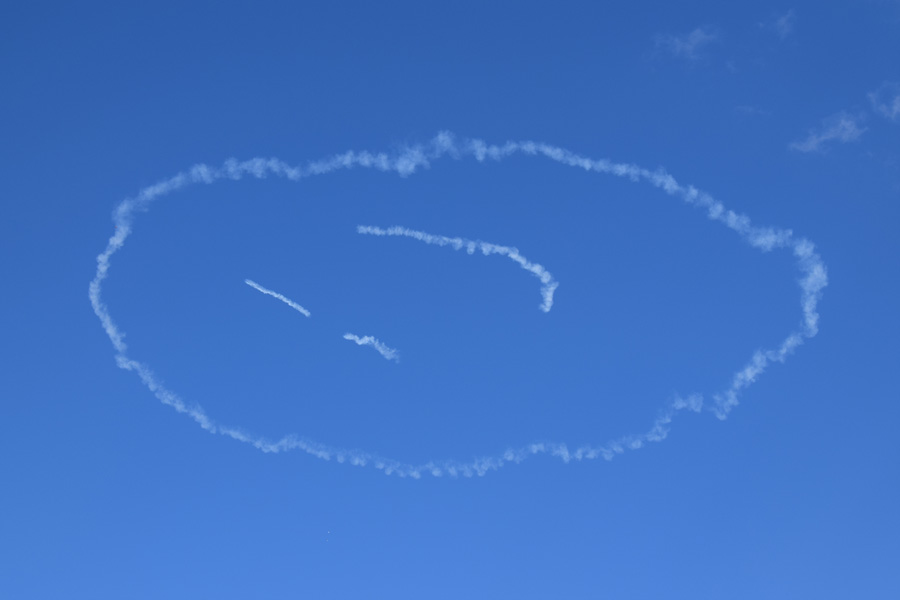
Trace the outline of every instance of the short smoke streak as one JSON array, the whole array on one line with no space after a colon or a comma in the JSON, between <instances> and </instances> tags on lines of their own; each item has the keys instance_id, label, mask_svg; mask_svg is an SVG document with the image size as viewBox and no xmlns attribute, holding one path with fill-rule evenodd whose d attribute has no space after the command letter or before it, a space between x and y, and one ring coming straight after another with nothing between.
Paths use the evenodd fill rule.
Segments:
<instances>
[{"instance_id":1,"label":"short smoke streak","mask_svg":"<svg viewBox=\"0 0 900 600\"><path fill-rule=\"evenodd\" d=\"M408 237L432 245L453 247L457 251L464 248L468 254L472 254L478 249L484 256L495 254L506 256L537 277L542 283L541 293L544 300L539 307L543 312L549 312L553 304L553 296L558 284L551 275L542 265L530 262L519 253L518 249L481 241L475 241L462 238L452 238L418 231L396 226L385 229L372 226L357 226L357 232L363 235Z\"/></svg>"},{"instance_id":2,"label":"short smoke streak","mask_svg":"<svg viewBox=\"0 0 900 600\"><path fill-rule=\"evenodd\" d=\"M381 354L385 359L399 362L399 355L397 350L390 348L372 336L368 336L360 337L350 333L345 333L343 339L355 342L357 345L364 346L371 346Z\"/></svg>"},{"instance_id":3,"label":"short smoke streak","mask_svg":"<svg viewBox=\"0 0 900 600\"><path fill-rule=\"evenodd\" d=\"M273 291L261 286L250 279L246 279L245 283L264 294L271 296L280 300L305 316L310 317L311 313L305 308L279 293Z\"/></svg>"},{"instance_id":4,"label":"short smoke streak","mask_svg":"<svg viewBox=\"0 0 900 600\"><path fill-rule=\"evenodd\" d=\"M587 158L558 147L530 141L490 145L480 140L459 140L444 131L427 144L409 148L397 154L348 152L298 168L276 159L256 158L242 162L231 159L218 168L201 164L144 189L119 204L112 215L116 228L104 251L97 258L96 274L89 287L89 298L94 311L115 348L118 367L135 372L161 402L190 417L206 430L233 438L270 454L297 449L320 459L361 466L370 465L387 473L417 479L423 475L478 476L535 455L551 455L566 462L600 458L609 460L622 453L666 438L671 423L679 412L708 410L722 420L738 405L740 394L761 376L772 362L784 362L804 341L817 335L819 315L816 308L827 283L826 267L810 241L794 236L792 230L754 226L747 216L731 211L710 195L689 185L681 185L663 169L650 170L634 165ZM673 399L662 409L646 432L622 437L598 446L585 445L571 450L564 444L542 442L507 450L498 455L466 461L447 460L411 465L365 452L331 447L290 434L275 442L215 423L199 406L188 405L156 379L148 367L128 357L123 334L115 324L101 296L103 282L108 276L112 256L122 247L130 234L137 214L159 198L193 184L208 184L221 180L239 180L246 176L262 179L275 174L293 181L360 166L405 177L445 156L454 158L471 157L480 162L501 160L516 154L541 157L585 171L625 177L634 182L646 182L705 212L708 218L734 231L743 241L764 252L780 249L791 251L800 273L802 319L797 330L789 334L776 348L756 351L748 363L734 375L725 390L713 395L709 404L698 394Z\"/></svg>"}]
</instances>

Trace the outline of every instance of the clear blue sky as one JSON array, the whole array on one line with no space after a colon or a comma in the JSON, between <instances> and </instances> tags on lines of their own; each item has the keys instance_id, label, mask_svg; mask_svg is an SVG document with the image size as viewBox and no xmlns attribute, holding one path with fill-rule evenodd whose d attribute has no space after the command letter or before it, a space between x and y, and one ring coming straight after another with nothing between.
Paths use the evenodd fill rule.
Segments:
<instances>
[{"instance_id":1,"label":"clear blue sky","mask_svg":"<svg viewBox=\"0 0 900 600\"><path fill-rule=\"evenodd\" d=\"M139 9L97 4L7 3L0 12L0 200L0 255L3 261L0 471L0 596L14 598L893 598L900 597L900 480L898 353L900 165L900 3L873 2L633 3L262 3L159 3ZM273 175L186 186L114 221L119 203L202 162L219 176L227 159L277 158L301 170L347 151L384 153L390 171L420 150L429 159L408 176L357 166L295 181ZM495 145L534 140L592 159L635 165L660 182L664 171L735 212L782 231L783 246L763 253L756 229L743 236L648 181L588 171L524 152L478 162L472 139ZM118 368L113 345L91 305L88 287L110 239L127 242L113 254L100 299L146 377L213 422L214 435L156 399L135 372ZM802 272L791 254L806 240L813 242L829 279L814 310L821 315L817 334L804 322ZM719 403L757 352L776 350L793 331L805 342L745 387L723 421ZM359 225L410 230L503 246L488 256L403 236L360 235ZM275 442L290 434L327 446L328 461L297 450L269 454L220 433L239 430L246 439ZM537 442L550 450L467 478L463 466L530 449ZM678 410L659 444L648 430L693 393L703 397L701 412ZM558 282L551 311L540 310L542 282L502 253ZM597 449L596 459L561 461L559 447ZM306 308L310 317L244 283L247 279ZM645 445L605 461L600 451L637 440ZM452 131L457 159L431 141ZM377 337L384 353L343 337ZM389 477L374 455L402 462Z\"/></svg>"}]
</instances>

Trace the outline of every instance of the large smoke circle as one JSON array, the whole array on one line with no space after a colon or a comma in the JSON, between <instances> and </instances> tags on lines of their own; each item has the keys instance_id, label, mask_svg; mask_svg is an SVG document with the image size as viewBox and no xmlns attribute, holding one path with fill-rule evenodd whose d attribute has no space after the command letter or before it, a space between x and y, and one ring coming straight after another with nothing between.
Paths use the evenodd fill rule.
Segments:
<instances>
[{"instance_id":1,"label":"large smoke circle","mask_svg":"<svg viewBox=\"0 0 900 600\"><path fill-rule=\"evenodd\" d=\"M783 362L803 341L816 335L818 328L817 304L827 281L826 267L810 241L795 236L791 230L753 225L747 216L733 212L711 196L689 185L682 185L662 169L650 170L634 165L587 158L558 147L530 141L490 145L478 139L458 139L444 131L429 142L394 153L349 152L296 167L276 159L227 160L220 168L201 164L139 191L134 197L123 200L114 210L115 231L97 260L96 274L89 286L89 300L115 350L117 366L135 373L158 400L188 417L209 433L221 434L271 454L298 449L318 458L361 466L373 466L389 474L419 478L424 474L459 476L482 475L510 463L519 463L531 455L548 454L565 462L601 458L610 460L619 453L665 439L674 417L681 411L708 411L723 420L739 402L740 394L774 362ZM794 255L800 276L802 318L797 330L789 333L776 348L756 351L745 365L734 374L727 388L706 398L698 394L676 398L662 407L646 433L626 435L598 446L587 445L571 449L564 443L535 443L471 461L437 460L415 465L361 451L330 447L292 434L273 441L215 421L198 405L188 403L160 383L148 365L129 357L123 333L115 323L102 297L102 284L108 276L112 258L129 237L139 212L147 209L157 199L193 184L209 184L222 180L237 180L247 177L264 178L271 175L297 181L313 176L351 168L368 168L405 177L441 158L499 161L515 153L538 157L593 173L608 174L650 184L704 212L708 219L732 230L747 243L761 251L788 250ZM553 298L551 287L543 305L547 311Z\"/></svg>"}]
</instances>

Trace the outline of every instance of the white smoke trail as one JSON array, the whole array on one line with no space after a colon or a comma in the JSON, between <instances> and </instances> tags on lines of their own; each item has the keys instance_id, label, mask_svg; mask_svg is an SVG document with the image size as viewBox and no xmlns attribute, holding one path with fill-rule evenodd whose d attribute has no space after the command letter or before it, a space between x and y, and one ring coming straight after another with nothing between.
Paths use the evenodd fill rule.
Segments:
<instances>
[{"instance_id":1,"label":"white smoke trail","mask_svg":"<svg viewBox=\"0 0 900 600\"><path fill-rule=\"evenodd\" d=\"M189 416L210 433L218 433L249 444L264 452L302 451L321 459L362 466L371 465L387 474L418 478L424 474L462 476L482 475L510 463L518 463L530 456L544 454L557 457L565 462L601 458L609 460L626 450L641 448L648 442L658 442L664 439L676 414L684 410L699 412L705 407L723 420L738 403L740 394L759 377L772 362L783 362L798 346L818 333L818 303L827 281L826 268L811 242L794 236L791 230L754 226L747 216L729 210L712 196L689 185L682 185L662 169L650 170L634 165L586 158L564 149L537 142L509 142L500 146L487 144L479 139L457 141L450 133L442 132L426 145L408 148L397 154L349 152L301 167L293 167L279 160L257 158L242 162L230 159L219 169L202 164L141 190L135 197L122 201L114 211L115 232L109 239L106 248L97 258L97 269L89 288L89 299L117 354L117 363L120 368L134 371L160 401ZM707 407L699 393L685 399L677 397L662 409L648 431L641 434L624 436L599 446L585 445L570 451L565 444L540 442L516 449L509 449L498 455L465 462L450 460L411 465L365 452L331 447L292 435L273 441L215 423L197 406L189 406L160 383L146 366L127 357L123 334L115 324L101 296L103 282L108 275L111 257L121 248L130 234L136 213L147 209L152 201L189 185L250 176L264 178L270 174L297 181L306 177L357 167L365 167L406 177L444 155L457 159L470 155L481 163L487 159L498 161L517 153L542 157L590 172L609 174L651 184L695 207L705 210L708 218L732 230L753 247L765 252L784 248L792 252L800 272L801 305L802 317L799 328L787 336L777 348L760 350L733 377L725 390L713 396L713 403Z\"/></svg>"},{"instance_id":2,"label":"white smoke trail","mask_svg":"<svg viewBox=\"0 0 900 600\"><path fill-rule=\"evenodd\" d=\"M350 333L345 333L343 339L355 342L356 344L361 346L368 345L374 347L385 359L399 362L399 356L398 351L387 346L372 336L368 336L360 337Z\"/></svg>"},{"instance_id":3,"label":"white smoke trail","mask_svg":"<svg viewBox=\"0 0 900 600\"><path fill-rule=\"evenodd\" d=\"M271 296L285 303L295 310L301 313L307 317L311 317L311 313L308 310L281 294L268 289L260 285L249 279L245 279L245 283L264 294Z\"/></svg>"},{"instance_id":4,"label":"white smoke trail","mask_svg":"<svg viewBox=\"0 0 900 600\"><path fill-rule=\"evenodd\" d=\"M543 301L539 308L545 312L549 312L553 304L553 295L559 284L554 280L552 276L542 265L530 262L514 247L510 247L479 241L468 240L463 238L453 238L412 230L397 226L384 229L377 227L359 225L356 231L361 234L380 236L399 236L412 238L428 244L440 246L450 246L458 251L464 247L469 255L473 254L477 249L485 255L498 254L509 258L534 275L542 282L542 292Z\"/></svg>"}]
</instances>

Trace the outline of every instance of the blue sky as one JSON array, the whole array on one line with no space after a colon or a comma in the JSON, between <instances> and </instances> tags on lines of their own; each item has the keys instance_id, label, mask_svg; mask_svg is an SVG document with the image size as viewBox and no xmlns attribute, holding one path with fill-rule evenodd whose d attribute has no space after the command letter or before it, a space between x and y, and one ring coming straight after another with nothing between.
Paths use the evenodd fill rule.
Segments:
<instances>
[{"instance_id":1,"label":"blue sky","mask_svg":"<svg viewBox=\"0 0 900 600\"><path fill-rule=\"evenodd\" d=\"M2 199L3 325L0 595L19 598L222 597L567 598L893 598L900 590L894 571L900 558L897 343L900 157L900 3L872 1L761 3L474 3L194 4L5 6L0 14ZM88 295L99 254L110 257L108 276ZM137 205L179 174L192 183Z\"/></svg>"}]
</instances>

